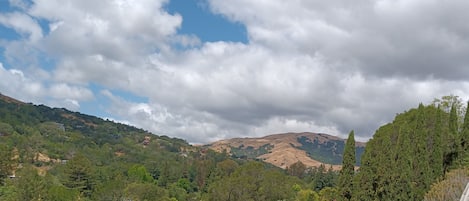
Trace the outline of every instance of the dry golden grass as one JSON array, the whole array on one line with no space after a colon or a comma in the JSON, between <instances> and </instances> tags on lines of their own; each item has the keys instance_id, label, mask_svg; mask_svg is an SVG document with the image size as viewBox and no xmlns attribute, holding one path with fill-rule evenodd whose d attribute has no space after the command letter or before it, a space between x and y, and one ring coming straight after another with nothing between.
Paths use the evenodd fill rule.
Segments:
<instances>
[{"instance_id":1,"label":"dry golden grass","mask_svg":"<svg viewBox=\"0 0 469 201\"><path fill-rule=\"evenodd\" d=\"M322 143L326 142L328 140L343 140L343 139L333 136L323 134L309 133L287 133L283 134L279 134L271 135L259 138L236 138L218 141L209 145L210 148L218 152L223 152L225 149L228 153L231 151L229 147L241 147L239 146L258 148L264 145L269 144L274 146L269 153L262 155L257 158L281 168L286 168L296 162L300 161L309 167L317 167L324 163L322 163L309 157L306 152L295 147L302 145L298 142L298 138L303 136L312 140L315 139ZM332 165L333 169L338 170L342 167L339 165ZM331 165L325 164L327 168Z\"/></svg>"}]
</instances>

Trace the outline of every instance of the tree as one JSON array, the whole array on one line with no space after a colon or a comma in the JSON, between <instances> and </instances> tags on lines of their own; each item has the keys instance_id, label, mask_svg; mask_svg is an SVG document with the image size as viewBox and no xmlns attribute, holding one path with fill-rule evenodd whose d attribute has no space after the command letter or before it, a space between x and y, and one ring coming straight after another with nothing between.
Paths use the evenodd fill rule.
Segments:
<instances>
[{"instance_id":1,"label":"tree","mask_svg":"<svg viewBox=\"0 0 469 201\"><path fill-rule=\"evenodd\" d=\"M314 191L310 189L300 189L297 193L295 201L318 201L319 199L319 195Z\"/></svg>"},{"instance_id":2,"label":"tree","mask_svg":"<svg viewBox=\"0 0 469 201\"><path fill-rule=\"evenodd\" d=\"M77 190L69 189L64 186L60 185L54 185L49 188L47 192L47 198L44 200L51 201L74 201L79 200L79 193ZM103 199L98 199L101 200L105 200Z\"/></svg>"},{"instance_id":3,"label":"tree","mask_svg":"<svg viewBox=\"0 0 469 201\"><path fill-rule=\"evenodd\" d=\"M271 169L266 170L263 164L259 162L250 162L238 167L235 172L221 180L216 181L209 186L208 191L209 192L208 199L210 201L227 201L250 200L262 201L279 200L284 200L290 198L295 197L295 192L293 187L297 184L301 184L301 180L295 177L290 177L277 170Z\"/></svg>"},{"instance_id":4,"label":"tree","mask_svg":"<svg viewBox=\"0 0 469 201\"><path fill-rule=\"evenodd\" d=\"M469 113L468 109L466 109L466 111L463 124L461 129L461 145L463 153L466 153L469 149ZM469 108L469 101L467 102L467 106L466 108Z\"/></svg>"},{"instance_id":5,"label":"tree","mask_svg":"<svg viewBox=\"0 0 469 201\"><path fill-rule=\"evenodd\" d=\"M125 197L127 197L123 200L155 201L169 201L168 191L155 185L148 183L130 183L124 191L125 193Z\"/></svg>"},{"instance_id":6,"label":"tree","mask_svg":"<svg viewBox=\"0 0 469 201\"><path fill-rule=\"evenodd\" d=\"M4 183L5 178L6 178L11 175L14 168L16 164L15 160L14 153L10 147L5 145L0 145L0 185L3 185Z\"/></svg>"},{"instance_id":7,"label":"tree","mask_svg":"<svg viewBox=\"0 0 469 201\"><path fill-rule=\"evenodd\" d=\"M298 177L299 178L303 178L305 176L305 172L307 168L305 164L300 161L298 161L287 167L287 169L286 170L289 175Z\"/></svg>"},{"instance_id":8,"label":"tree","mask_svg":"<svg viewBox=\"0 0 469 201\"><path fill-rule=\"evenodd\" d=\"M319 192L319 200L322 201L334 201L338 200L341 196L336 188L328 187L327 187L323 189Z\"/></svg>"},{"instance_id":9,"label":"tree","mask_svg":"<svg viewBox=\"0 0 469 201\"><path fill-rule=\"evenodd\" d=\"M444 156L444 167L445 173L447 169L448 171L449 166L451 166L458 156L458 154L460 151L460 145L458 133L458 117L456 108L456 104L453 104L450 111L448 125L449 133L446 135L445 140L446 148Z\"/></svg>"},{"instance_id":10,"label":"tree","mask_svg":"<svg viewBox=\"0 0 469 201\"><path fill-rule=\"evenodd\" d=\"M318 167L314 167L310 168L306 171L307 173L305 177L305 181L309 182L312 189L318 192L324 188L327 187L333 187L336 185L336 181L338 176L338 172L333 170L332 165L326 170L326 168L324 164L322 164Z\"/></svg>"},{"instance_id":11,"label":"tree","mask_svg":"<svg viewBox=\"0 0 469 201\"><path fill-rule=\"evenodd\" d=\"M143 165L133 165L128 171L128 177L132 180L137 182L141 182L143 183L147 182L151 183L154 182L154 179Z\"/></svg>"},{"instance_id":12,"label":"tree","mask_svg":"<svg viewBox=\"0 0 469 201\"><path fill-rule=\"evenodd\" d=\"M433 176L435 180L443 174L443 160L442 139L442 135L443 131L442 124L442 111L438 105L436 116L435 119L435 127L433 133L432 131L431 140L431 153L430 157L429 157Z\"/></svg>"},{"instance_id":13,"label":"tree","mask_svg":"<svg viewBox=\"0 0 469 201\"><path fill-rule=\"evenodd\" d=\"M47 185L46 181L44 177L39 175L37 171L37 170L32 167L27 167L23 169L22 169L19 175L16 185L18 200L43 200L46 198L47 190Z\"/></svg>"},{"instance_id":14,"label":"tree","mask_svg":"<svg viewBox=\"0 0 469 201\"><path fill-rule=\"evenodd\" d=\"M91 162L82 154L78 153L72 159L67 162L65 172L66 177L65 180L64 185L69 188L73 189L77 189L80 193L86 196L90 196L94 186L93 173Z\"/></svg>"},{"instance_id":15,"label":"tree","mask_svg":"<svg viewBox=\"0 0 469 201\"><path fill-rule=\"evenodd\" d=\"M355 148L354 131L352 130L349 134L344 150L342 166L342 168L339 175L339 182L338 184L339 192L341 196L344 200L351 200L353 191L353 178L355 173L355 169L354 171L356 161L355 154Z\"/></svg>"}]
</instances>

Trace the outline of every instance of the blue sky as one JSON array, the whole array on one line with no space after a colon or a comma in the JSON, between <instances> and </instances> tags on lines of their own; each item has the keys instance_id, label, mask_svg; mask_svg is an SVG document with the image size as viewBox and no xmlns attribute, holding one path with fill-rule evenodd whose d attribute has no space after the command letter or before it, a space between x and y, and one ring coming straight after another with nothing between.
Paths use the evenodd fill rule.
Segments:
<instances>
[{"instance_id":1,"label":"blue sky","mask_svg":"<svg viewBox=\"0 0 469 201\"><path fill-rule=\"evenodd\" d=\"M227 41L247 43L248 42L246 29L242 23L230 21L227 17L225 17L219 14L215 14L210 11L207 2L202 0L172 0L165 8L171 14L177 13L182 15L183 19L181 27L177 32L181 34L195 34L202 42Z\"/></svg>"},{"instance_id":2,"label":"blue sky","mask_svg":"<svg viewBox=\"0 0 469 201\"><path fill-rule=\"evenodd\" d=\"M228 41L244 43L248 43L245 27L239 23L231 21L227 18L221 15L212 13L209 9L206 1L198 0L172 0L162 8L171 14L177 14L182 16L183 20L181 25L177 32L178 34L195 35L202 42ZM99 92L106 89L96 83L89 83L89 88L93 93L98 94L93 100L85 101L80 105L80 111L84 113L103 117L107 117L118 120L121 118L108 112L105 106L109 104L109 100L105 96L99 95ZM147 98L139 96L133 93L117 89L108 89L115 95L132 102L148 102ZM22 35L10 27L4 25L0 27L1 39L11 41L21 39ZM13 6L7 1L0 1L0 11L6 13L16 12L22 10ZM54 67L53 59L43 59L40 64L42 68L50 69ZM48 32L48 21L40 18L34 18L43 29L43 32ZM5 59L3 50L0 59L0 61L7 69L15 64L10 63Z\"/></svg>"},{"instance_id":3,"label":"blue sky","mask_svg":"<svg viewBox=\"0 0 469 201\"><path fill-rule=\"evenodd\" d=\"M73 110L138 126L154 133L183 138L192 143L206 143L223 138L257 136L286 132L321 132L344 137L353 129L358 140L368 140L379 126L391 120L395 114L445 95L454 94L466 101L469 97L469 56L469 27L463 19L469 19L469 2L462 0L450 0L443 2L419 0L401 0L359 1L352 4L347 0L329 1L231 1L209 0L79 0L46 1L42 0L0 0L0 93L28 102Z\"/></svg>"}]
</instances>

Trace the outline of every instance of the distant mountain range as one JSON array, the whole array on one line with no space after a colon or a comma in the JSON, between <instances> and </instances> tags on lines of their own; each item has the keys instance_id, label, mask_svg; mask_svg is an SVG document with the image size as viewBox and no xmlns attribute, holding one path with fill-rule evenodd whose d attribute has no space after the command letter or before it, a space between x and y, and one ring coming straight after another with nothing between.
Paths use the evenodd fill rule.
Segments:
<instances>
[{"instance_id":1,"label":"distant mountain range","mask_svg":"<svg viewBox=\"0 0 469 201\"><path fill-rule=\"evenodd\" d=\"M203 146L218 152L227 151L233 158L260 160L282 168L285 168L298 161L300 161L309 167L321 165L319 164L333 165L333 169L340 169L345 140L334 136L325 134L304 132L305 133L288 133L271 135L259 138L237 138L222 140ZM164 147L169 150L177 152L184 147L191 147L184 140L162 136L153 136L148 132L135 127L112 122L77 112L72 112L62 108L52 108L42 105L36 105L22 102L10 97L0 94L0 120L3 119L4 123L15 125L21 124L30 126L58 122L54 124L63 130L79 132L91 142L100 145L107 143L113 144L118 143L124 138L139 138L139 141L144 141L144 135L151 136L158 139L158 143L160 148ZM359 166L361 156L364 151L365 143L357 142L356 146L357 166ZM0 135L5 135L8 133L0 131Z\"/></svg>"},{"instance_id":2,"label":"distant mountain range","mask_svg":"<svg viewBox=\"0 0 469 201\"><path fill-rule=\"evenodd\" d=\"M204 146L219 152L227 152L233 157L240 158L261 160L282 168L286 168L299 161L310 167L317 167L323 164L327 165L332 165L334 169L340 169L342 161L342 155L345 144L345 139L326 134L318 133L305 132L303 133L289 133L269 135L261 138L237 138L222 140ZM365 147L365 143L361 142L356 142L356 150L357 166L360 166L360 159Z\"/></svg>"}]
</instances>

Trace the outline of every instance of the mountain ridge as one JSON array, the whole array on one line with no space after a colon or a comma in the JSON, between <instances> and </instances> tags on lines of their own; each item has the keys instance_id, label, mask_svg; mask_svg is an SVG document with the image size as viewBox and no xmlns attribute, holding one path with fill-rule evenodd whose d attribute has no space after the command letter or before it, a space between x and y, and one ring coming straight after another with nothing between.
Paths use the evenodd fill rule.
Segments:
<instances>
[{"instance_id":1,"label":"mountain ridge","mask_svg":"<svg viewBox=\"0 0 469 201\"><path fill-rule=\"evenodd\" d=\"M241 138L223 139L204 146L218 152L225 152L236 158L243 158L261 160L284 169L299 161L309 167L317 167L322 164L326 165L330 165L336 170L342 168L340 164L345 140L339 137L323 133L303 132L296 133L291 132L287 133L272 134L263 137L247 138ZM360 165L359 160L363 151L365 146L365 142L356 142L357 157L358 161L356 165Z\"/></svg>"}]
</instances>

